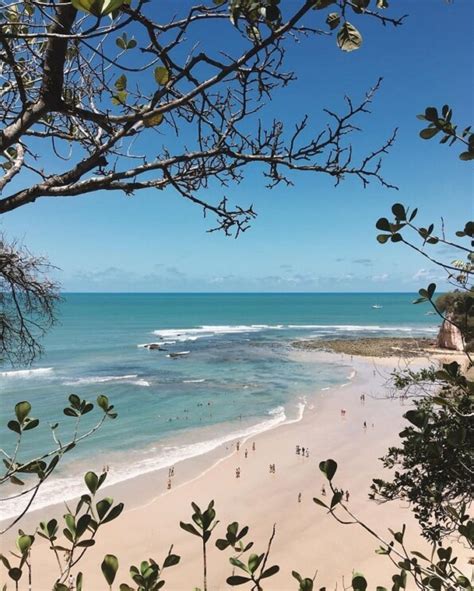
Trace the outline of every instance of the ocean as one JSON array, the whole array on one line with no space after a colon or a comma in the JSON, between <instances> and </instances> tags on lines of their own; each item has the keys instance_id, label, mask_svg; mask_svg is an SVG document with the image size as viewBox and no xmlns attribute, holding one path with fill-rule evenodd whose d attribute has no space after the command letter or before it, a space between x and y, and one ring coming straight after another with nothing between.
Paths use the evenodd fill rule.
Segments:
<instances>
[{"instance_id":1,"label":"ocean","mask_svg":"<svg viewBox=\"0 0 474 591\"><path fill-rule=\"evenodd\" d=\"M16 401L27 400L33 405L32 415L40 419L40 427L26 433L20 459L50 448L53 442L48 423L59 422L58 436L65 442L72 432L74 420L62 413L71 392L93 402L98 394L106 394L118 413L117 420L106 422L98 432L77 446L52 482L46 482L34 508L78 495L84 488L77 472L106 465L113 465L108 482L117 482L160 468L173 465L181 459L200 455L226 442L251 435L301 417L308 396L349 379L347 364L342 361L329 364L300 362L290 355L292 342L299 339L344 338L375 336L435 336L438 327L437 318L426 314L428 307L412 305L414 294L318 294L66 294L58 310L58 323L44 339L45 355L30 368L0 368L1 421L4 426L12 417ZM13 433L3 428L1 439L2 447L10 450L16 441ZM12 501L2 507L2 517L16 514L22 501ZM84 430L91 427L98 414L94 412L84 417ZM143 345L157 343L160 349L149 349Z\"/></svg>"}]
</instances>

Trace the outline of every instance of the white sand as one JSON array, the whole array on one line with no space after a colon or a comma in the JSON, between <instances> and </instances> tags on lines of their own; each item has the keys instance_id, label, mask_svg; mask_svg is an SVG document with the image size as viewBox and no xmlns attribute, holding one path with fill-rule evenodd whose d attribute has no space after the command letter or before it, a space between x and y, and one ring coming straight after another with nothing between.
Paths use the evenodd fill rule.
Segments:
<instances>
[{"instance_id":1,"label":"white sand","mask_svg":"<svg viewBox=\"0 0 474 591\"><path fill-rule=\"evenodd\" d=\"M235 520L251 527L247 539L256 542L253 551L263 552L274 523L277 531L269 564L279 564L281 569L278 575L266 581L264 589L289 591L298 587L291 575L293 568L306 577L318 572L316 587L342 588L343 579L348 586L353 569L362 572L369 578L369 589L379 585L389 586L395 569L387 558L375 554L378 543L357 525L341 526L311 499L319 496L324 479L318 467L319 460L333 458L340 464L334 485L350 491L349 509L387 539L388 527L397 530L406 522L408 528L407 543L409 548L423 551L425 544L419 535L418 526L408 509L397 502L378 505L367 499L371 478L383 475L379 459L389 447L399 441L397 436L403 424L402 414L408 409L397 400L389 400L383 396L383 385L390 370L397 366L397 359L371 360L346 358L349 376L354 369L355 376L344 386L315 392L301 421L285 425L241 443L240 452L210 456L176 465L171 492L166 490L167 469L106 489L104 495L125 501L127 509L118 520L104 526L93 549L89 550L79 565L85 576L85 591L100 591L108 589L99 567L105 553L118 555L121 567L115 584L130 582L128 567L152 556L161 563L172 542L176 553L182 556L181 564L166 571L166 589L184 591L202 585L199 539L180 530L179 521L191 521L191 500L203 507L214 498L220 522L212 539L224 536L226 525ZM57 574L54 556L41 540L33 553L33 591L50 591ZM232 572L228 551L219 552L212 541L209 546L209 591L230 588L224 581ZM335 360L334 353L297 352L299 358ZM297 444L310 449L310 458L304 458L294 452ZM270 463L276 464L276 474L269 474ZM237 466L242 470L240 480L234 476ZM23 527L29 531L32 522L29 518ZM360 402L360 393L366 394L365 405ZM341 417L341 408L346 409L346 417ZM59 516L64 512L60 507L55 513ZM257 451L251 451L254 440ZM23 582L19 589L28 589ZM297 501L301 491L302 503Z\"/></svg>"}]
</instances>

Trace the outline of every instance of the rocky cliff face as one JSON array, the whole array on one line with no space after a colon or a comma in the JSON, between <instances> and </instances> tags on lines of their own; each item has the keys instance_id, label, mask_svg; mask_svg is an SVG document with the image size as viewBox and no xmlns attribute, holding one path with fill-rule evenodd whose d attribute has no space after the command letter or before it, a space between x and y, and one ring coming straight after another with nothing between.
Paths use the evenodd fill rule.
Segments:
<instances>
[{"instance_id":1,"label":"rocky cliff face","mask_svg":"<svg viewBox=\"0 0 474 591\"><path fill-rule=\"evenodd\" d=\"M462 351L464 350L464 345L461 333L458 328L446 320L444 320L439 331L437 339L437 346L440 348Z\"/></svg>"}]
</instances>

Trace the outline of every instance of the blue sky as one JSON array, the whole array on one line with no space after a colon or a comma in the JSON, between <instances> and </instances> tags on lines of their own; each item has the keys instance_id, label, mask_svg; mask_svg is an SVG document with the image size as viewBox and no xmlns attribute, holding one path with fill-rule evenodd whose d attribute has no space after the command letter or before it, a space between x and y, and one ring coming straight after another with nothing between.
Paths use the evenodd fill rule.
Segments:
<instances>
[{"instance_id":1,"label":"blue sky","mask_svg":"<svg viewBox=\"0 0 474 591\"><path fill-rule=\"evenodd\" d=\"M326 122L321 109L342 107L345 92L356 100L382 75L385 81L373 104L372 114L359 121L365 130L357 136L358 150L376 147L398 126L398 141L385 161L384 176L400 188L395 192L372 183L366 190L353 178L336 187L324 175L297 175L294 186L266 190L264 178L255 172L249 173L245 182L224 192L232 201L245 205L254 203L258 216L251 229L236 240L205 231L212 225L197 208L170 191L138 193L131 199L118 194L100 194L60 199L43 199L1 217L0 229L23 240L33 252L45 255L62 270L57 273L65 291L411 291L439 278L440 272L402 245L378 245L374 224L379 217L389 214L391 204L398 201L420 209L419 221L434 222L443 214L448 232L463 228L465 220L472 218L473 190L472 165L458 160L459 148L421 140L418 135L422 123L415 118L428 105L450 104L461 127L473 123L472 32L474 5L470 0L456 0L451 5L441 0L391 1L393 14L410 14L403 27L384 27L363 17L353 19L365 37L361 50L348 54L340 52L331 38L318 37L290 45L286 65L297 73L298 81L278 93L266 109L266 117L277 117L294 124L306 112L316 127ZM219 200L223 191L213 186L209 199ZM323 25L327 10L315 13ZM441 252L441 256L451 261L450 252Z\"/></svg>"}]
</instances>

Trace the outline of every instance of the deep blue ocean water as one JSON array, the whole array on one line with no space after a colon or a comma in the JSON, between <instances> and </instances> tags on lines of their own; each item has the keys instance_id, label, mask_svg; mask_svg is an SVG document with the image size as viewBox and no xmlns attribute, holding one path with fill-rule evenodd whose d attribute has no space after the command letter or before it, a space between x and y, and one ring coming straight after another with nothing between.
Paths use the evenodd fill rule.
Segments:
<instances>
[{"instance_id":1,"label":"deep blue ocean water","mask_svg":"<svg viewBox=\"0 0 474 591\"><path fill-rule=\"evenodd\" d=\"M118 420L108 422L100 431L74 451L74 460L81 463L93 457L95 464L116 462L115 480L126 478L138 472L172 464L181 458L199 454L240 433L252 433L297 416L306 395L347 380L347 367L343 364L307 364L289 358L291 343L294 339L372 336L433 336L437 330L437 317L426 315L427 307L413 305L414 294L66 294L58 311L59 321L44 340L45 354L32 368L0 368L1 424L9 420L14 402L28 399L33 405L33 415L42 420L42 427L29 433L24 446L25 455L45 448L52 443L47 421L61 421L60 436L65 439L72 429L72 420L61 413L67 396L73 393L93 401L100 392L108 396L119 414ZM10 447L15 437L2 430L2 447ZM158 342L163 350L148 350L143 344ZM71 488L67 473L62 473L65 488ZM94 417L92 412L83 423L91 425ZM190 352L178 358L168 356L177 352ZM133 458L133 474L129 459Z\"/></svg>"}]
</instances>

